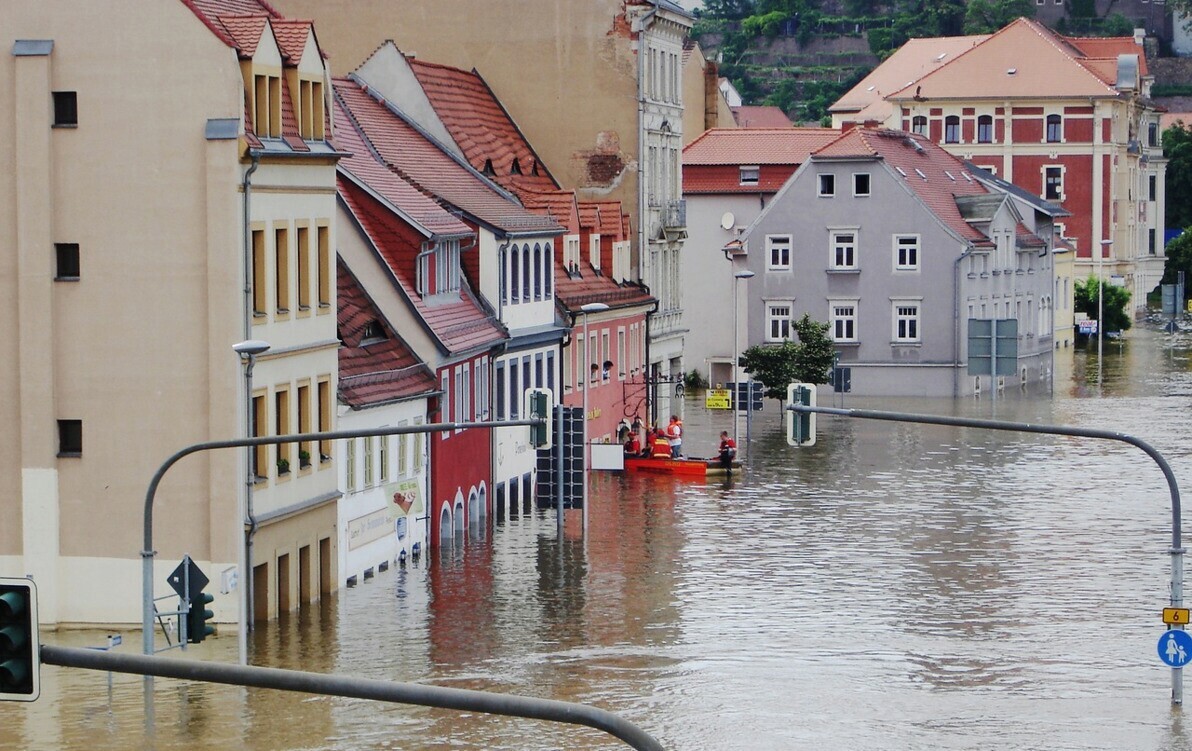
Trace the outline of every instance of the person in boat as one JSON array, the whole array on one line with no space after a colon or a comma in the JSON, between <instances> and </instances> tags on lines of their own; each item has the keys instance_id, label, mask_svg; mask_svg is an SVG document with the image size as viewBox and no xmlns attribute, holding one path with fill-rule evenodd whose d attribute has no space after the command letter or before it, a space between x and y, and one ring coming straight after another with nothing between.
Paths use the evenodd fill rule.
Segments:
<instances>
[{"instance_id":1,"label":"person in boat","mask_svg":"<svg viewBox=\"0 0 1192 751\"><path fill-rule=\"evenodd\" d=\"M720 465L731 475L731 468L736 455L737 450L735 442L729 435L727 431L721 431L720 435L719 456Z\"/></svg>"},{"instance_id":2,"label":"person in boat","mask_svg":"<svg viewBox=\"0 0 1192 751\"><path fill-rule=\"evenodd\" d=\"M675 459L680 458L682 443L682 423L677 415L672 415L668 426L666 430L666 436L670 445L671 457Z\"/></svg>"},{"instance_id":3,"label":"person in boat","mask_svg":"<svg viewBox=\"0 0 1192 751\"><path fill-rule=\"evenodd\" d=\"M654 431L654 440L651 451L651 457L657 459L668 459L672 458L672 449L663 429L659 428Z\"/></svg>"},{"instance_id":4,"label":"person in boat","mask_svg":"<svg viewBox=\"0 0 1192 751\"><path fill-rule=\"evenodd\" d=\"M624 455L627 457L638 457L641 453L641 445L637 434L633 432L630 432L624 444Z\"/></svg>"}]
</instances>

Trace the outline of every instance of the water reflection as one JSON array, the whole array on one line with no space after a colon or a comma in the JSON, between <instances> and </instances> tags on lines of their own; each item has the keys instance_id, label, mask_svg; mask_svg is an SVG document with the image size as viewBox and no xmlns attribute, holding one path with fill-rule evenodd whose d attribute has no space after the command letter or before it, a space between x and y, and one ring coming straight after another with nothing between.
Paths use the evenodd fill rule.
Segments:
<instances>
[{"instance_id":1,"label":"water reflection","mask_svg":"<svg viewBox=\"0 0 1192 751\"><path fill-rule=\"evenodd\" d=\"M615 474L594 478L587 540L574 513L559 542L553 514L523 508L490 531L468 530L445 554L389 570L325 602L255 631L251 645L255 663L396 680L506 691L596 704L637 722L673 749L912 748L1187 748L1182 714L1168 707L1169 673L1154 657L1161 607L1167 602L1169 517L1167 486L1153 461L1125 444L821 417L818 445L797 451L786 446L780 417L770 402L752 426L747 474L704 484ZM31 707L0 706L0 748L194 748L611 749L625 746L595 731L427 709L158 680L154 733L145 736L140 679L116 676L110 698L104 674L45 668L43 700ZM1186 425L1192 394L1192 341L1140 329L1122 349L1107 344L1098 399L1095 352L1061 357L1054 400L1008 392L993 400L847 400L849 406L1100 427L1138 434L1165 454L1186 488L1192 439ZM687 450L710 454L727 416L701 410L694 399L687 402ZM235 635L222 635L191 651L198 658L235 662ZM102 634L64 631L50 638L62 643L103 643Z\"/></svg>"}]
</instances>

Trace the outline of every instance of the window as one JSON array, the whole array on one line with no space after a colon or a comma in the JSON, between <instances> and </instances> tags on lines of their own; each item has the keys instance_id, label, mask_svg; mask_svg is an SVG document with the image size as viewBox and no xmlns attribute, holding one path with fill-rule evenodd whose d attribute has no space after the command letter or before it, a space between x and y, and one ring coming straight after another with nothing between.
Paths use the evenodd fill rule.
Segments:
<instances>
[{"instance_id":1,"label":"window","mask_svg":"<svg viewBox=\"0 0 1192 751\"><path fill-rule=\"evenodd\" d=\"M496 364L495 382L496 400L496 407L495 420L506 420L506 403L505 380L505 362L500 362Z\"/></svg>"},{"instance_id":2,"label":"window","mask_svg":"<svg viewBox=\"0 0 1192 751\"><path fill-rule=\"evenodd\" d=\"M1056 166L1045 167L1044 174L1044 198L1048 200L1054 200L1058 201L1063 199L1062 172L1062 167Z\"/></svg>"},{"instance_id":3,"label":"window","mask_svg":"<svg viewBox=\"0 0 1192 751\"><path fill-rule=\"evenodd\" d=\"M311 390L308 382L298 386L297 393L298 427L298 433L311 433ZM311 467L311 443L307 441L299 442L299 469L305 469Z\"/></svg>"},{"instance_id":4,"label":"window","mask_svg":"<svg viewBox=\"0 0 1192 751\"><path fill-rule=\"evenodd\" d=\"M514 358L509 361L509 379L510 389L509 406L508 410L509 414L509 419L520 419L520 364L518 358Z\"/></svg>"},{"instance_id":5,"label":"window","mask_svg":"<svg viewBox=\"0 0 1192 751\"><path fill-rule=\"evenodd\" d=\"M993 140L993 118L989 115L980 115L977 120L977 141L980 143L991 143Z\"/></svg>"},{"instance_id":6,"label":"window","mask_svg":"<svg viewBox=\"0 0 1192 751\"><path fill-rule=\"evenodd\" d=\"M917 343L921 342L919 330L919 306L918 302L896 301L894 305L894 325L893 338L895 343Z\"/></svg>"},{"instance_id":7,"label":"window","mask_svg":"<svg viewBox=\"0 0 1192 751\"><path fill-rule=\"evenodd\" d=\"M63 419L57 421L59 438L58 457L74 457L81 456L82 448L82 431L81 420L75 419Z\"/></svg>"},{"instance_id":8,"label":"window","mask_svg":"<svg viewBox=\"0 0 1192 751\"><path fill-rule=\"evenodd\" d=\"M55 243L56 266L55 279L60 281L65 280L75 281L79 279L80 273L79 244L75 243ZM1155 180L1152 176L1152 185Z\"/></svg>"},{"instance_id":9,"label":"window","mask_svg":"<svg viewBox=\"0 0 1192 751\"><path fill-rule=\"evenodd\" d=\"M791 257L792 235L767 235L766 239L767 255L767 271L791 271Z\"/></svg>"},{"instance_id":10,"label":"window","mask_svg":"<svg viewBox=\"0 0 1192 751\"><path fill-rule=\"evenodd\" d=\"M791 338L791 322L792 312L790 303L766 303L766 340L773 342L785 341Z\"/></svg>"},{"instance_id":11,"label":"window","mask_svg":"<svg viewBox=\"0 0 1192 751\"><path fill-rule=\"evenodd\" d=\"M424 434L420 433L413 434L413 468L415 473L420 472L423 466L424 456L424 451L423 442ZM415 424L422 425L422 418L415 418Z\"/></svg>"},{"instance_id":12,"label":"window","mask_svg":"<svg viewBox=\"0 0 1192 751\"><path fill-rule=\"evenodd\" d=\"M78 127L77 91L59 91L52 94L53 102L53 127Z\"/></svg>"},{"instance_id":13,"label":"window","mask_svg":"<svg viewBox=\"0 0 1192 751\"><path fill-rule=\"evenodd\" d=\"M945 118L945 143L960 143L960 120L959 116L952 115Z\"/></svg>"},{"instance_id":14,"label":"window","mask_svg":"<svg viewBox=\"0 0 1192 751\"><path fill-rule=\"evenodd\" d=\"M544 299L550 299L552 292L552 279L554 271L553 264L553 248L548 242L544 247L544 266L543 273L544 277L543 286L543 295Z\"/></svg>"},{"instance_id":15,"label":"window","mask_svg":"<svg viewBox=\"0 0 1192 751\"><path fill-rule=\"evenodd\" d=\"M530 245L523 246L522 269L522 300L528 302L532 300L531 291L533 270Z\"/></svg>"},{"instance_id":16,"label":"window","mask_svg":"<svg viewBox=\"0 0 1192 751\"><path fill-rule=\"evenodd\" d=\"M296 271L298 307L299 311L309 311L311 306L309 228L299 226L296 230L297 252L297 267Z\"/></svg>"},{"instance_id":17,"label":"window","mask_svg":"<svg viewBox=\"0 0 1192 751\"><path fill-rule=\"evenodd\" d=\"M751 166L742 166L739 168L740 186L758 186L760 178L760 167L756 165Z\"/></svg>"},{"instance_id":18,"label":"window","mask_svg":"<svg viewBox=\"0 0 1192 751\"><path fill-rule=\"evenodd\" d=\"M322 378L318 381L317 388L318 412L318 432L331 432L331 394L330 379ZM331 440L322 440L319 445L320 457L320 462L325 463L331 461Z\"/></svg>"},{"instance_id":19,"label":"window","mask_svg":"<svg viewBox=\"0 0 1192 751\"><path fill-rule=\"evenodd\" d=\"M507 252L511 277L509 287L511 291L511 296L510 301L514 303L520 302L520 288L518 283L520 276L520 251L516 246L512 246Z\"/></svg>"},{"instance_id":20,"label":"window","mask_svg":"<svg viewBox=\"0 0 1192 751\"><path fill-rule=\"evenodd\" d=\"M926 116L919 115L912 118L912 132L919 135L927 135L928 127L928 120Z\"/></svg>"},{"instance_id":21,"label":"window","mask_svg":"<svg viewBox=\"0 0 1192 751\"><path fill-rule=\"evenodd\" d=\"M408 476L410 467L409 454L412 434L400 434L398 437L397 462L397 473L398 477L404 477ZM399 426L403 427L407 425L407 421L403 420L399 422Z\"/></svg>"},{"instance_id":22,"label":"window","mask_svg":"<svg viewBox=\"0 0 1192 751\"><path fill-rule=\"evenodd\" d=\"M331 309L331 290L334 273L332 269L332 260L329 236L329 227L321 224L317 229L317 273L318 305L322 314Z\"/></svg>"},{"instance_id":23,"label":"window","mask_svg":"<svg viewBox=\"0 0 1192 751\"><path fill-rule=\"evenodd\" d=\"M267 423L266 404L265 393L253 395L252 404L252 416L251 435L255 438L264 437ZM253 465L251 469L252 474L256 481L263 481L268 474L267 467L269 446L265 445L258 445L253 448L252 459Z\"/></svg>"},{"instance_id":24,"label":"window","mask_svg":"<svg viewBox=\"0 0 1192 751\"><path fill-rule=\"evenodd\" d=\"M550 389L557 397L559 396L555 390L555 357L553 351L547 351L545 361L545 380L546 388Z\"/></svg>"},{"instance_id":25,"label":"window","mask_svg":"<svg viewBox=\"0 0 1192 751\"><path fill-rule=\"evenodd\" d=\"M1156 147L1160 145L1159 131L1159 127L1158 123L1151 121L1153 122L1148 123L1148 145L1152 147Z\"/></svg>"},{"instance_id":26,"label":"window","mask_svg":"<svg viewBox=\"0 0 1192 751\"><path fill-rule=\"evenodd\" d=\"M565 267L568 272L578 272L579 268L580 252L580 241L578 236L566 236L564 239L564 257Z\"/></svg>"},{"instance_id":27,"label":"window","mask_svg":"<svg viewBox=\"0 0 1192 751\"><path fill-rule=\"evenodd\" d=\"M383 484L387 482L389 474L389 450L390 436L378 436L379 443L378 466L378 479L379 483Z\"/></svg>"},{"instance_id":28,"label":"window","mask_svg":"<svg viewBox=\"0 0 1192 751\"><path fill-rule=\"evenodd\" d=\"M1157 254L1157 238L1156 229L1150 228L1148 231L1148 254L1153 256Z\"/></svg>"},{"instance_id":29,"label":"window","mask_svg":"<svg viewBox=\"0 0 1192 751\"><path fill-rule=\"evenodd\" d=\"M1046 116L1046 142L1053 143L1059 143L1062 139L1062 119L1060 115L1056 114Z\"/></svg>"},{"instance_id":30,"label":"window","mask_svg":"<svg viewBox=\"0 0 1192 751\"><path fill-rule=\"evenodd\" d=\"M853 175L853 196L870 196L871 187L870 173L857 173Z\"/></svg>"},{"instance_id":31,"label":"window","mask_svg":"<svg viewBox=\"0 0 1192 751\"><path fill-rule=\"evenodd\" d=\"M363 487L367 488L374 486L374 438L370 436L361 439L363 450Z\"/></svg>"},{"instance_id":32,"label":"window","mask_svg":"<svg viewBox=\"0 0 1192 751\"><path fill-rule=\"evenodd\" d=\"M431 252L420 257L417 271L417 286L419 293L424 297L455 292L460 289L460 245L458 240L445 240L437 242Z\"/></svg>"},{"instance_id":33,"label":"window","mask_svg":"<svg viewBox=\"0 0 1192 751\"><path fill-rule=\"evenodd\" d=\"M345 489L349 492L353 492L356 488L356 445L357 439L346 439L345 444Z\"/></svg>"},{"instance_id":34,"label":"window","mask_svg":"<svg viewBox=\"0 0 1192 751\"><path fill-rule=\"evenodd\" d=\"M830 321L832 337L837 342L857 342L856 321L857 312L856 302L835 302L830 304Z\"/></svg>"},{"instance_id":35,"label":"window","mask_svg":"<svg viewBox=\"0 0 1192 751\"><path fill-rule=\"evenodd\" d=\"M288 232L287 228L276 228L275 233L275 267L276 275L275 279L276 307L277 313L282 314L288 313L290 308L290 280L289 276L290 270Z\"/></svg>"},{"instance_id":36,"label":"window","mask_svg":"<svg viewBox=\"0 0 1192 751\"><path fill-rule=\"evenodd\" d=\"M290 396L288 388L279 388L275 394L275 436L283 436L290 433ZM276 453L276 461L278 476L288 475L292 461L291 452L291 444L279 444L275 445Z\"/></svg>"},{"instance_id":37,"label":"window","mask_svg":"<svg viewBox=\"0 0 1192 751\"><path fill-rule=\"evenodd\" d=\"M612 364L609 358L610 354L610 331L606 329L601 332L601 360L602 380L606 381L610 380Z\"/></svg>"},{"instance_id":38,"label":"window","mask_svg":"<svg viewBox=\"0 0 1192 751\"><path fill-rule=\"evenodd\" d=\"M820 174L818 177L818 196L830 197L835 195L835 175L831 174Z\"/></svg>"},{"instance_id":39,"label":"window","mask_svg":"<svg viewBox=\"0 0 1192 751\"><path fill-rule=\"evenodd\" d=\"M618 328L617 335L617 363L619 379L624 380L626 373L627 354L626 343L626 333L624 328Z\"/></svg>"},{"instance_id":40,"label":"window","mask_svg":"<svg viewBox=\"0 0 1192 751\"><path fill-rule=\"evenodd\" d=\"M856 254L856 233L850 232L831 231L830 236L830 243L831 251L830 268L836 270L854 270L858 269Z\"/></svg>"},{"instance_id":41,"label":"window","mask_svg":"<svg viewBox=\"0 0 1192 751\"><path fill-rule=\"evenodd\" d=\"M260 137L281 137L281 93L280 76L254 75L254 132Z\"/></svg>"},{"instance_id":42,"label":"window","mask_svg":"<svg viewBox=\"0 0 1192 751\"><path fill-rule=\"evenodd\" d=\"M1157 200L1157 178L1154 174L1148 177L1148 200L1153 202Z\"/></svg>"},{"instance_id":43,"label":"window","mask_svg":"<svg viewBox=\"0 0 1192 751\"><path fill-rule=\"evenodd\" d=\"M450 389L451 381L449 372L445 371L440 374L440 388L441 394L439 398L441 421L445 423L451 422L451 391ZM452 432L448 430L444 430L439 433L441 440L446 440Z\"/></svg>"},{"instance_id":44,"label":"window","mask_svg":"<svg viewBox=\"0 0 1192 751\"><path fill-rule=\"evenodd\" d=\"M919 270L919 253L920 239L918 235L894 235L894 265L896 270Z\"/></svg>"},{"instance_id":45,"label":"window","mask_svg":"<svg viewBox=\"0 0 1192 751\"><path fill-rule=\"evenodd\" d=\"M252 293L253 315L259 318L267 315L266 261L264 232L260 230L253 230L252 235Z\"/></svg>"}]
</instances>

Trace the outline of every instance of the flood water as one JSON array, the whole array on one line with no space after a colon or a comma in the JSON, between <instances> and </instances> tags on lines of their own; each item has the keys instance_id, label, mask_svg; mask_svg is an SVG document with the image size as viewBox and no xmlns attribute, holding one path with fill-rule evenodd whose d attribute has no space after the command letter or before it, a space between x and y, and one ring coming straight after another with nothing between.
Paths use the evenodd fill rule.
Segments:
<instances>
[{"instance_id":1,"label":"flood water","mask_svg":"<svg viewBox=\"0 0 1192 751\"><path fill-rule=\"evenodd\" d=\"M1140 450L1117 442L820 417L817 446L795 450L786 445L774 402L751 425L745 476L709 483L610 474L594 478L587 540L574 512L560 544L553 514L524 513L416 568L392 569L309 610L257 629L250 644L253 664L517 693L593 704L620 714L674 749L1180 749L1192 746L1192 723L1170 705L1171 672L1155 654L1170 578L1171 515L1168 488L1157 466ZM0 705L0 748L109 749L614 749L626 746L596 730L403 706L164 680L155 680L153 729L147 732L142 679L87 671L43 667L43 698L34 705ZM1055 395L960 401L846 399L844 406L950 414L1119 430L1138 436L1165 454L1184 489L1192 487L1192 337L1139 329L1122 347L1107 342L1099 387L1095 355L1060 353ZM686 450L710 453L728 415L708 412L688 397ZM191 650L188 656L235 662L236 637L230 632ZM80 645L104 643L102 632L62 632L45 640ZM139 635L131 634L122 649L138 650Z\"/></svg>"}]
</instances>

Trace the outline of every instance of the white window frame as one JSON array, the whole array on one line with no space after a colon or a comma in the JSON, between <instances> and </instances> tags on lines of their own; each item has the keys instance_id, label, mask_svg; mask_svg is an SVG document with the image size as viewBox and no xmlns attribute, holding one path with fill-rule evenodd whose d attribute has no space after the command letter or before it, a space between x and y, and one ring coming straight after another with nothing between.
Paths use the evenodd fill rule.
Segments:
<instances>
[{"instance_id":1,"label":"white window frame","mask_svg":"<svg viewBox=\"0 0 1192 751\"><path fill-rule=\"evenodd\" d=\"M872 195L872 177L870 173L866 172L860 172L852 174L853 194L854 197L868 197ZM865 192L860 192L858 182L861 177L865 177L867 184Z\"/></svg>"},{"instance_id":2,"label":"white window frame","mask_svg":"<svg viewBox=\"0 0 1192 751\"><path fill-rule=\"evenodd\" d=\"M1041 197L1049 201L1063 201L1065 198L1065 182L1066 170L1064 165L1060 164L1048 164L1041 167L1042 177L1042 186ZM1048 196L1048 174L1049 170L1058 170L1059 174L1058 197L1052 198Z\"/></svg>"},{"instance_id":3,"label":"white window frame","mask_svg":"<svg viewBox=\"0 0 1192 751\"><path fill-rule=\"evenodd\" d=\"M835 271L859 271L859 228L834 228L829 230L829 269ZM837 263L837 249L851 247L851 263ZM851 236L851 242L842 242L841 238L845 236Z\"/></svg>"},{"instance_id":4,"label":"white window frame","mask_svg":"<svg viewBox=\"0 0 1192 751\"><path fill-rule=\"evenodd\" d=\"M793 300L766 301L766 319L764 335L766 342L783 342L791 339L793 330Z\"/></svg>"},{"instance_id":5,"label":"white window frame","mask_svg":"<svg viewBox=\"0 0 1192 751\"><path fill-rule=\"evenodd\" d=\"M920 115L916 115L911 117L911 129L912 133L926 136L929 131L929 120L927 116ZM921 129L917 126L921 125Z\"/></svg>"},{"instance_id":6,"label":"white window frame","mask_svg":"<svg viewBox=\"0 0 1192 751\"><path fill-rule=\"evenodd\" d=\"M858 317L859 299L831 299L829 303L829 334L835 343L858 343ZM838 335L838 323L845 323L851 331Z\"/></svg>"},{"instance_id":7,"label":"white window frame","mask_svg":"<svg viewBox=\"0 0 1192 751\"><path fill-rule=\"evenodd\" d=\"M766 271L792 271L793 236L789 234L769 235L765 236L766 246ZM782 244L785 244L785 259L780 258L775 261L775 253L783 251Z\"/></svg>"},{"instance_id":8,"label":"white window frame","mask_svg":"<svg viewBox=\"0 0 1192 751\"><path fill-rule=\"evenodd\" d=\"M891 298L891 339L893 344L922 344L922 327L923 317L921 296L914 298ZM907 323L905 330L902 324Z\"/></svg>"},{"instance_id":9,"label":"white window frame","mask_svg":"<svg viewBox=\"0 0 1192 751\"><path fill-rule=\"evenodd\" d=\"M817 176L817 196L822 197L834 197L836 193L835 174L831 173L819 173Z\"/></svg>"},{"instance_id":10,"label":"white window frame","mask_svg":"<svg viewBox=\"0 0 1192 751\"><path fill-rule=\"evenodd\" d=\"M922 249L921 242L921 236L917 234L894 234L892 238L893 266L896 271L920 271ZM902 251L906 247L913 255L913 263L904 261ZM913 245L903 243L908 240L913 241Z\"/></svg>"},{"instance_id":11,"label":"white window frame","mask_svg":"<svg viewBox=\"0 0 1192 751\"><path fill-rule=\"evenodd\" d=\"M760 183L760 165L743 165L739 167L739 186L758 186Z\"/></svg>"}]
</instances>

